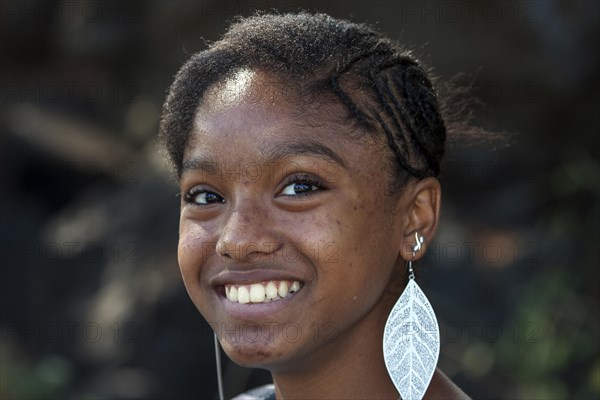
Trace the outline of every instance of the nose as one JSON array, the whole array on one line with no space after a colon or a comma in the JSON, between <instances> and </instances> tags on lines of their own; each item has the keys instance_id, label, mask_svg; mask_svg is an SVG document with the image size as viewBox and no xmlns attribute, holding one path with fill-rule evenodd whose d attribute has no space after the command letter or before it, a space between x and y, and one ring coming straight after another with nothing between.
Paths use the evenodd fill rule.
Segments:
<instances>
[{"instance_id":1,"label":"nose","mask_svg":"<svg viewBox=\"0 0 600 400\"><path fill-rule=\"evenodd\" d=\"M216 252L219 256L231 259L237 262L249 262L256 261L265 256L276 252L282 245L274 231L274 227L268 212L264 208L256 204L243 204L232 209L224 221L222 230L216 245Z\"/></svg>"}]
</instances>

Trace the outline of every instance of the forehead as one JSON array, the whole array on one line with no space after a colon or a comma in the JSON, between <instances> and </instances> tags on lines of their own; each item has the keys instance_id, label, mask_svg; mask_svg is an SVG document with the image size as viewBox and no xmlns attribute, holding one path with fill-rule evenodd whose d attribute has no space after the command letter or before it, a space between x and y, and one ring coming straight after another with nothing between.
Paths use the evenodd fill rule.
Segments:
<instances>
[{"instance_id":1,"label":"forehead","mask_svg":"<svg viewBox=\"0 0 600 400\"><path fill-rule=\"evenodd\" d=\"M281 77L267 72L249 69L240 69L223 80L216 83L209 87L197 109L197 118L217 112L238 112L242 107L256 111L269 109L282 116L295 119L299 122L307 123L310 119L314 124L338 123L352 128L343 117L349 116L347 111L336 97L326 90L319 90L310 78L302 81L293 77ZM322 112L326 109L331 112Z\"/></svg>"},{"instance_id":2,"label":"forehead","mask_svg":"<svg viewBox=\"0 0 600 400\"><path fill-rule=\"evenodd\" d=\"M221 81L216 82L206 90L204 97L197 110L199 115L213 111L235 107L242 103L251 104L256 103L262 99L264 101L268 100L268 86L272 85L270 77L249 69L242 69L237 71L232 75Z\"/></svg>"},{"instance_id":3,"label":"forehead","mask_svg":"<svg viewBox=\"0 0 600 400\"><path fill-rule=\"evenodd\" d=\"M331 96L321 95L312 90L304 89L291 79L280 78L265 72L242 69L222 81L211 86L206 92L196 111L191 140L196 143L205 139L229 138L233 132L244 131L248 133L247 138L257 139L256 135L249 135L250 131L260 130L263 137L275 140L287 136L295 136L299 139L312 136L316 139L337 141L358 140L365 135L355 129L349 118L348 112L342 104Z\"/></svg>"},{"instance_id":4,"label":"forehead","mask_svg":"<svg viewBox=\"0 0 600 400\"><path fill-rule=\"evenodd\" d=\"M358 131L348 119L348 111L337 101L325 98L321 101L314 101L312 94L296 90L298 85L290 84L267 73L248 70L240 70L225 80L210 87L197 109L193 128L184 153L184 161L190 157L213 158L238 162L263 160L272 158L264 155L276 156L281 148L280 155L293 155L294 149L300 154L307 153L320 154L352 169L364 168L366 158L380 166L387 153L385 146L375 142L371 135Z\"/></svg>"}]
</instances>

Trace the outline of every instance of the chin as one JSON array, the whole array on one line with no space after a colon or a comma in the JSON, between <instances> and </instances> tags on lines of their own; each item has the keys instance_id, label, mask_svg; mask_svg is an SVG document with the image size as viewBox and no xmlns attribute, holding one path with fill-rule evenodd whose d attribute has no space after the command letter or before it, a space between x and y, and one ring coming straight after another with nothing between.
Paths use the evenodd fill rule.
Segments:
<instances>
[{"instance_id":1,"label":"chin","mask_svg":"<svg viewBox=\"0 0 600 400\"><path fill-rule=\"evenodd\" d=\"M242 344L240 343L234 344L227 342L223 344L223 348L228 357L237 364L244 367L255 368L261 368L270 370L277 369L285 362L284 357L285 352L277 346L272 344L268 345L255 344Z\"/></svg>"}]
</instances>

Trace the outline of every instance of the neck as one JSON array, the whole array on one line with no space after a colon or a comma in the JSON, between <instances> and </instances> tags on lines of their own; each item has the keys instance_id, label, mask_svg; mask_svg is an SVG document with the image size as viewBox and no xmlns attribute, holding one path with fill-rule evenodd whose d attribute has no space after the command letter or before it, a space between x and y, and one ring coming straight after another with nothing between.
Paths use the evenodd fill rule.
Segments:
<instances>
[{"instance_id":1,"label":"neck","mask_svg":"<svg viewBox=\"0 0 600 400\"><path fill-rule=\"evenodd\" d=\"M382 399L398 400L399 396L387 373L384 362L382 348L383 331L388 312L392 305L386 305L382 307L377 307L382 313L373 313L362 320L346 334L333 338L331 343L324 344L318 352L309 356L291 370L279 371L272 371L278 400L295 399ZM389 300L383 299L379 300L389 304ZM319 334L327 335L327 331Z\"/></svg>"},{"instance_id":2,"label":"neck","mask_svg":"<svg viewBox=\"0 0 600 400\"><path fill-rule=\"evenodd\" d=\"M368 400L398 400L400 397L389 377L384 364L381 346L381 341L371 340L366 340L351 347L347 347L341 340L331 344L328 350L331 354L320 362L285 372L273 372L277 400L313 399L326 400L340 399ZM438 369L434 374L424 398L450 398L460 400L471 399ZM362 337L371 338L375 337L366 334ZM345 351L352 347L355 351Z\"/></svg>"}]
</instances>

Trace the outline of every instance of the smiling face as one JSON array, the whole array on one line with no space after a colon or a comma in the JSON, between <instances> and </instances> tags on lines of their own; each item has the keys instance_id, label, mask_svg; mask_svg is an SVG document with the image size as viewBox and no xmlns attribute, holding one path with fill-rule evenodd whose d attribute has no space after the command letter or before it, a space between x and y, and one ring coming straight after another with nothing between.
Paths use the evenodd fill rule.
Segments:
<instances>
[{"instance_id":1,"label":"smiling face","mask_svg":"<svg viewBox=\"0 0 600 400\"><path fill-rule=\"evenodd\" d=\"M224 83L209 90L200 106L185 153L180 185L182 197L178 258L185 285L194 304L217 333L227 355L239 364L282 371L318 362L336 346L355 343L360 333L373 332L373 340L381 340L380 333L390 307L389 288L394 285L396 293L402 289L395 273L404 262L400 257L405 233L406 220L401 196L385 195L390 179L387 147L369 137L349 139L349 125L330 120L332 113L344 112L341 106L329 104L312 113L308 124L297 106L269 90L273 77L262 73L241 71Z\"/></svg>"}]
</instances>

